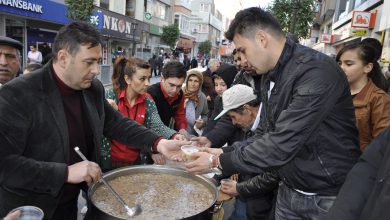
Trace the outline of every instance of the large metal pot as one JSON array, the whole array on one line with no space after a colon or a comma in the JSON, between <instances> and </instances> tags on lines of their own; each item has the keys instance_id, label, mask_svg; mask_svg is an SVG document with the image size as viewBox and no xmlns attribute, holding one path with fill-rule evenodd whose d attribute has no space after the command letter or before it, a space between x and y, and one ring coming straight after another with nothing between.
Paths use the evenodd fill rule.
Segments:
<instances>
[{"instance_id":1,"label":"large metal pot","mask_svg":"<svg viewBox=\"0 0 390 220\"><path fill-rule=\"evenodd\" d=\"M109 172L103 175L106 182L121 176L126 176L138 173L155 173L155 172L185 177L202 184L207 188L213 193L213 203L205 210L197 214L185 219L192 220L204 220L211 219L215 203L218 195L218 191L215 183L211 180L205 177L198 175L193 175L188 173L182 169L168 166L154 165L143 165L139 166L133 166L116 169ZM93 203L91 198L94 194L96 190L103 183L99 182L90 186L88 193L88 198L91 205L93 219L98 220L117 220L122 219L111 215L101 210Z\"/></svg>"}]
</instances>

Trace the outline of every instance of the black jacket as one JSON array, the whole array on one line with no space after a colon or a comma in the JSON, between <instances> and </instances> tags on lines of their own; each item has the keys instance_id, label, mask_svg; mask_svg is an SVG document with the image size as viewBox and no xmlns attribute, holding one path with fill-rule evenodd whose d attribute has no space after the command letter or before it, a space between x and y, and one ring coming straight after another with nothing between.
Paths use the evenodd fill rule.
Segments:
<instances>
[{"instance_id":1,"label":"black jacket","mask_svg":"<svg viewBox=\"0 0 390 220\"><path fill-rule=\"evenodd\" d=\"M291 39L287 39L281 56L275 68L270 72L262 77L261 91L263 104L261 115L261 121L251 144L240 147L235 151L220 155L220 161L224 171L227 175L239 172L259 172L271 169L279 169L280 176L285 183L292 187L303 191L317 193L321 195L337 195L339 189L343 183L348 172L357 161L360 154L358 139L358 133L355 123L354 109L346 76L334 60L319 52L295 43ZM269 100L266 98L269 86L269 80L275 82Z\"/></svg>"},{"instance_id":2,"label":"black jacket","mask_svg":"<svg viewBox=\"0 0 390 220\"><path fill-rule=\"evenodd\" d=\"M34 73L22 76L14 79L1 87L0 92L0 216L4 216L14 208L25 205L32 205L41 208L45 214L45 219L50 219L59 202L67 176L70 150L67 123L60 92L56 84L52 70L51 61L46 66ZM90 149L91 155L88 159L99 163L99 148L103 135L120 141L129 145L134 146L146 152L150 152L153 144L160 136L136 122L124 117L110 106L105 98L104 88L99 80L93 79L91 87L82 91L85 114L92 130L93 136L94 149Z\"/></svg>"},{"instance_id":3,"label":"black jacket","mask_svg":"<svg viewBox=\"0 0 390 220\"><path fill-rule=\"evenodd\" d=\"M390 217L390 196L389 198L390 189L390 127L389 127L383 131L381 135L374 139L364 152L358 163L354 166L348 175L344 184L341 189L339 194L335 202L327 215L327 219L331 220L346 219L376 220L389 219Z\"/></svg>"}]
</instances>

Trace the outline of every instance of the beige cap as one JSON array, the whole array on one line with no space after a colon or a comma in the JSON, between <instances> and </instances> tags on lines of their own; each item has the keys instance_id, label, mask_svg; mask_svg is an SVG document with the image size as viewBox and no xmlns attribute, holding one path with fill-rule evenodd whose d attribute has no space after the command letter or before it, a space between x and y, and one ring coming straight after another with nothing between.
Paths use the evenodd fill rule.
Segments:
<instances>
[{"instance_id":1,"label":"beige cap","mask_svg":"<svg viewBox=\"0 0 390 220\"><path fill-rule=\"evenodd\" d=\"M256 99L257 97L254 92L254 90L250 87L245 85L239 84L233 86L227 90L222 94L223 109L218 116L216 116L214 120L217 120L229 111L237 108L251 101Z\"/></svg>"}]
</instances>

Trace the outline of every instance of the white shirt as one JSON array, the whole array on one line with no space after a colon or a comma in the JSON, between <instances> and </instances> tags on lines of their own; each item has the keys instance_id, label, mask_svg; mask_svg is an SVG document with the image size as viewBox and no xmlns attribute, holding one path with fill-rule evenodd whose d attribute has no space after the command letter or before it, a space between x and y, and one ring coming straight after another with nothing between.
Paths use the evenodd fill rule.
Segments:
<instances>
[{"instance_id":1,"label":"white shirt","mask_svg":"<svg viewBox=\"0 0 390 220\"><path fill-rule=\"evenodd\" d=\"M40 51L34 51L36 52L29 51L28 53L28 57L29 61L28 64L38 63L41 64L42 62L42 55Z\"/></svg>"}]
</instances>

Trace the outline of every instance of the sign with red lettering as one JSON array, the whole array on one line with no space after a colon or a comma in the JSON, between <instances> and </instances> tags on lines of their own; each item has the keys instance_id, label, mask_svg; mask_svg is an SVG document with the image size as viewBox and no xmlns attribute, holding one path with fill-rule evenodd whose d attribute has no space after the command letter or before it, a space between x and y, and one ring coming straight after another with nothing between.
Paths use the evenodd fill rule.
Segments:
<instances>
[{"instance_id":1,"label":"sign with red lettering","mask_svg":"<svg viewBox=\"0 0 390 220\"><path fill-rule=\"evenodd\" d=\"M369 28L370 24L371 14L370 12L360 11L354 11L353 14L351 22L351 26L353 27L364 28Z\"/></svg>"},{"instance_id":2,"label":"sign with red lettering","mask_svg":"<svg viewBox=\"0 0 390 220\"><path fill-rule=\"evenodd\" d=\"M324 43L332 43L333 37L331 34L322 34L321 37L321 42Z\"/></svg>"}]
</instances>

